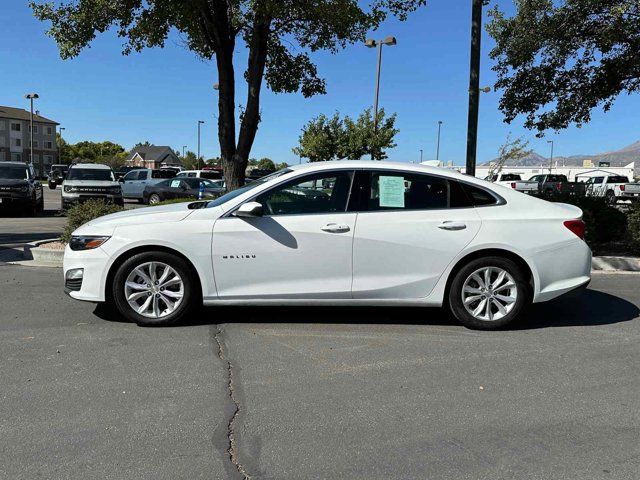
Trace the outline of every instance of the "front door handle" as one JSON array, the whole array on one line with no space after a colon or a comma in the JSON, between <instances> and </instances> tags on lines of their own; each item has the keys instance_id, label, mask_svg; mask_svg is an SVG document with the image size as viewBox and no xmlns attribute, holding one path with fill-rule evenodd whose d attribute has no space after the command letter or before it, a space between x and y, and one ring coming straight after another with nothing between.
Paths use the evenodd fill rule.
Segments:
<instances>
[{"instance_id":1,"label":"front door handle","mask_svg":"<svg viewBox=\"0 0 640 480\"><path fill-rule=\"evenodd\" d=\"M322 229L321 230L326 232L333 233L344 233L350 231L350 227L347 225L331 223L330 223L320 228Z\"/></svg>"},{"instance_id":2,"label":"front door handle","mask_svg":"<svg viewBox=\"0 0 640 480\"><path fill-rule=\"evenodd\" d=\"M438 225L438 228L449 231L455 231L462 230L467 228L466 224L461 222L447 221L445 221Z\"/></svg>"}]
</instances>

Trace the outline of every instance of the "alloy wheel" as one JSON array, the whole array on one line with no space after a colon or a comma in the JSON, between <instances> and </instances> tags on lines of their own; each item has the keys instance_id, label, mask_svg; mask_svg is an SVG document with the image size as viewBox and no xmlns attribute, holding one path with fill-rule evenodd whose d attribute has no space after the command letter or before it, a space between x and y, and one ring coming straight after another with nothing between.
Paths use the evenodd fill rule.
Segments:
<instances>
[{"instance_id":1,"label":"alloy wheel","mask_svg":"<svg viewBox=\"0 0 640 480\"><path fill-rule=\"evenodd\" d=\"M463 285L461 294L463 304L468 313L478 320L487 321L498 321L510 313L516 304L518 293L517 285L513 277L504 269L497 267L484 267L475 271L468 276Z\"/></svg>"},{"instance_id":2,"label":"alloy wheel","mask_svg":"<svg viewBox=\"0 0 640 480\"><path fill-rule=\"evenodd\" d=\"M158 319L168 316L178 308L182 301L184 294L184 282L178 273L170 266L165 263L152 261L144 263L134 268L129 274L125 282L124 289L125 298L132 309L138 314L148 318Z\"/></svg>"},{"instance_id":3,"label":"alloy wheel","mask_svg":"<svg viewBox=\"0 0 640 480\"><path fill-rule=\"evenodd\" d=\"M149 204L156 204L160 202L160 197L156 194L152 194L149 198Z\"/></svg>"}]
</instances>

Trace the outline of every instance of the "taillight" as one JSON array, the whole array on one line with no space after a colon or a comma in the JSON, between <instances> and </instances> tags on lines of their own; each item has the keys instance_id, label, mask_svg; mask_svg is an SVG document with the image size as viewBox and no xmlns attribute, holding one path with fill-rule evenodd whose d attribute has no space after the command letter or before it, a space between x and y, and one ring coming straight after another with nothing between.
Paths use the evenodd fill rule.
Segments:
<instances>
[{"instance_id":1,"label":"taillight","mask_svg":"<svg viewBox=\"0 0 640 480\"><path fill-rule=\"evenodd\" d=\"M621 185L619 186L621 187L619 187L621 191L625 191L625 185L623 184Z\"/></svg>"},{"instance_id":2,"label":"taillight","mask_svg":"<svg viewBox=\"0 0 640 480\"><path fill-rule=\"evenodd\" d=\"M511 182L511 187L512 189L516 189L516 184L514 181L512 184Z\"/></svg>"},{"instance_id":3,"label":"taillight","mask_svg":"<svg viewBox=\"0 0 640 480\"><path fill-rule=\"evenodd\" d=\"M557 189L559 192L562 191L562 183L557 183L556 188L557 186Z\"/></svg>"},{"instance_id":4,"label":"taillight","mask_svg":"<svg viewBox=\"0 0 640 480\"><path fill-rule=\"evenodd\" d=\"M571 220L564 221L564 226L580 238L584 240L585 232L585 225L584 221L577 219Z\"/></svg>"}]
</instances>

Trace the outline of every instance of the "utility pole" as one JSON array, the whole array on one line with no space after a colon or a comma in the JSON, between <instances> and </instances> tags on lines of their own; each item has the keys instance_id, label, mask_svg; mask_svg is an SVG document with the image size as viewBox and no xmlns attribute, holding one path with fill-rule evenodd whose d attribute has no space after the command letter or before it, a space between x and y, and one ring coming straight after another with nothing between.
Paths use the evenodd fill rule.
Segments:
<instances>
[{"instance_id":1,"label":"utility pole","mask_svg":"<svg viewBox=\"0 0 640 480\"><path fill-rule=\"evenodd\" d=\"M441 129L442 121L438 121L438 128L437 139L437 143L436 160L439 160L440 140Z\"/></svg>"},{"instance_id":2,"label":"utility pole","mask_svg":"<svg viewBox=\"0 0 640 480\"><path fill-rule=\"evenodd\" d=\"M30 100L30 159L29 163L33 164L34 155L33 134L33 126L34 104L34 99L38 99L39 95L36 93L25 94L26 99ZM41 157L39 164L39 177L41 178L44 176L43 171L43 158Z\"/></svg>"},{"instance_id":3,"label":"utility pole","mask_svg":"<svg viewBox=\"0 0 640 480\"><path fill-rule=\"evenodd\" d=\"M58 163L62 163L62 148L63 136L63 132L67 129L64 127L60 126L59 129L60 143L58 146Z\"/></svg>"},{"instance_id":4,"label":"utility pole","mask_svg":"<svg viewBox=\"0 0 640 480\"><path fill-rule=\"evenodd\" d=\"M197 169L200 169L200 159L201 155L200 154L201 134L201 125L205 123L204 121L200 120L198 122L197 147L197 156L198 154L197 163Z\"/></svg>"},{"instance_id":5,"label":"utility pole","mask_svg":"<svg viewBox=\"0 0 640 480\"><path fill-rule=\"evenodd\" d=\"M365 44L368 48L373 48L377 47L377 65L376 84L374 100L374 114L373 123L374 130L373 135L374 141L377 137L378 119L379 93L381 72L382 50L383 45L393 46L397 44L396 38L392 36L388 36L383 40L366 39ZM374 150L372 144L371 159L374 160Z\"/></svg>"},{"instance_id":6,"label":"utility pole","mask_svg":"<svg viewBox=\"0 0 640 480\"><path fill-rule=\"evenodd\" d=\"M479 99L479 83L481 40L482 6L484 0L472 0L472 14L471 37L469 91L468 122L466 164L466 175L475 176L476 168L477 135L478 125Z\"/></svg>"},{"instance_id":7,"label":"utility pole","mask_svg":"<svg viewBox=\"0 0 640 480\"><path fill-rule=\"evenodd\" d=\"M549 166L549 173L551 174L553 162L553 156L554 144L554 140L548 140L547 143L550 144L551 144L550 161Z\"/></svg>"},{"instance_id":8,"label":"utility pole","mask_svg":"<svg viewBox=\"0 0 640 480\"><path fill-rule=\"evenodd\" d=\"M420 163L424 162L423 161L423 149L418 150L420 151Z\"/></svg>"}]
</instances>

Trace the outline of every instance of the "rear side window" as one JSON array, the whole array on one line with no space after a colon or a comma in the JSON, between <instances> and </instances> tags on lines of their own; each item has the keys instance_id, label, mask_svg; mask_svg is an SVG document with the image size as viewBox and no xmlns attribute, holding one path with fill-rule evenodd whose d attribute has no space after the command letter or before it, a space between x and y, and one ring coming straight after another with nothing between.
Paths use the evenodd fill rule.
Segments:
<instances>
[{"instance_id":1,"label":"rear side window","mask_svg":"<svg viewBox=\"0 0 640 480\"><path fill-rule=\"evenodd\" d=\"M502 177L502 181L519 181L521 180L521 176L517 174L503 174Z\"/></svg>"},{"instance_id":2,"label":"rear side window","mask_svg":"<svg viewBox=\"0 0 640 480\"><path fill-rule=\"evenodd\" d=\"M621 176L609 176L607 182L608 183L628 183L629 181L627 177Z\"/></svg>"},{"instance_id":3,"label":"rear side window","mask_svg":"<svg viewBox=\"0 0 640 480\"><path fill-rule=\"evenodd\" d=\"M461 186L473 206L481 206L494 205L498 203L498 199L493 195L489 192L483 189L467 183L462 183Z\"/></svg>"},{"instance_id":4,"label":"rear side window","mask_svg":"<svg viewBox=\"0 0 640 480\"><path fill-rule=\"evenodd\" d=\"M219 171L203 171L199 174L201 178L212 179L221 179L223 174Z\"/></svg>"}]
</instances>

